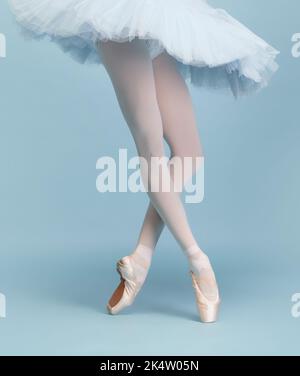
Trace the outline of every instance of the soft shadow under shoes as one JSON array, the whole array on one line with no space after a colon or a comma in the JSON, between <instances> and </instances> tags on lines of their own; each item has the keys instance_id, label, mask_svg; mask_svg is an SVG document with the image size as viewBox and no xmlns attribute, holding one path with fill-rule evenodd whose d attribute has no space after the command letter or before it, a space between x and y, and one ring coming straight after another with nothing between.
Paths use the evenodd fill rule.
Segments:
<instances>
[{"instance_id":1,"label":"soft shadow under shoes","mask_svg":"<svg viewBox=\"0 0 300 376\"><path fill-rule=\"evenodd\" d=\"M205 278L198 277L194 272L190 271L191 276L194 289L196 298L196 302L201 321L204 323L211 323L217 321L220 303L220 299L218 289L214 293L209 296L202 291L202 285L205 284Z\"/></svg>"},{"instance_id":2,"label":"soft shadow under shoes","mask_svg":"<svg viewBox=\"0 0 300 376\"><path fill-rule=\"evenodd\" d=\"M116 267L121 279L120 283L114 292L109 301L107 305L107 309L109 313L113 315L118 313L125 308L132 304L141 288L143 283L138 280L135 270L134 264L129 256L125 256L117 262L117 266Z\"/></svg>"}]
</instances>

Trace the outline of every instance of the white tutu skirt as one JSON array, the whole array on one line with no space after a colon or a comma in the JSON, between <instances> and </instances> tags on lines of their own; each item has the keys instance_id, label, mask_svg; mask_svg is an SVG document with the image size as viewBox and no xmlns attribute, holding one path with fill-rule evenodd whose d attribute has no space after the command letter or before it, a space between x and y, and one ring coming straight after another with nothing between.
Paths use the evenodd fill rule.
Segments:
<instances>
[{"instance_id":1,"label":"white tutu skirt","mask_svg":"<svg viewBox=\"0 0 300 376\"><path fill-rule=\"evenodd\" d=\"M183 76L195 85L216 88L228 88L237 96L266 86L272 74L278 67L274 59L279 52L232 17L224 10L211 7L205 0L9 0L13 12L17 20L31 36L39 38L46 36L57 43L77 61L101 63L101 57L96 48L96 41L101 40L111 40L119 42L130 41L136 38L145 39L152 58L165 51L177 60L179 69Z\"/></svg>"}]
</instances>

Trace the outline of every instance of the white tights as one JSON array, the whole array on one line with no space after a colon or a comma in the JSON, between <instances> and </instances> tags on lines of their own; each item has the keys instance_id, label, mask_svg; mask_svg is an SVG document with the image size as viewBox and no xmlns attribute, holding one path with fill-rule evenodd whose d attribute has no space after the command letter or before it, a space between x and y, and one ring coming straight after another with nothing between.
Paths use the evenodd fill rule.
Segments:
<instances>
[{"instance_id":1,"label":"white tights","mask_svg":"<svg viewBox=\"0 0 300 376\"><path fill-rule=\"evenodd\" d=\"M140 157L142 157L151 165L151 157L165 157L163 139L165 138L171 150L171 157L197 157L202 156L202 151L196 125L191 99L184 81L177 71L175 63L171 57L164 53L152 61L145 43L139 39L131 42L120 43L107 41L99 43L102 60L111 79L123 114L133 137ZM183 205L178 194L172 190L168 192L157 191L150 191L156 177L143 170L143 164L141 164L141 172L144 179L148 178L149 186L148 193L150 202L140 234L137 246L132 255L133 259L143 258L150 266L151 258L151 251L154 250L165 223L187 256L192 270L199 275L204 266L213 273L209 262L197 244L189 225ZM172 177L172 173L168 168L166 172Z\"/></svg>"}]
</instances>

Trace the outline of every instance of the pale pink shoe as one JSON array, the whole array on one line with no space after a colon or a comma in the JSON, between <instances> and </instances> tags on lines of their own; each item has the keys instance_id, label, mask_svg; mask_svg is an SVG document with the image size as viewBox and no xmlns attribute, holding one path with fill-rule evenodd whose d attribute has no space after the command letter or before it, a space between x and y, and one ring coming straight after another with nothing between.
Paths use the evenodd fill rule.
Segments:
<instances>
[{"instance_id":1,"label":"pale pink shoe","mask_svg":"<svg viewBox=\"0 0 300 376\"><path fill-rule=\"evenodd\" d=\"M129 256L125 256L117 262L116 268L120 276L121 281L119 285L111 297L107 305L107 309L110 314L114 315L118 313L125 308L131 305L135 299L143 284L138 283L132 263Z\"/></svg>"},{"instance_id":2,"label":"pale pink shoe","mask_svg":"<svg viewBox=\"0 0 300 376\"><path fill-rule=\"evenodd\" d=\"M212 299L205 296L201 289L201 282L200 278L195 275L191 270L190 272L191 276L196 298L196 302L201 321L205 323L211 323L216 321L218 316L219 308L221 300L220 301L219 293L217 290L216 296Z\"/></svg>"}]
</instances>

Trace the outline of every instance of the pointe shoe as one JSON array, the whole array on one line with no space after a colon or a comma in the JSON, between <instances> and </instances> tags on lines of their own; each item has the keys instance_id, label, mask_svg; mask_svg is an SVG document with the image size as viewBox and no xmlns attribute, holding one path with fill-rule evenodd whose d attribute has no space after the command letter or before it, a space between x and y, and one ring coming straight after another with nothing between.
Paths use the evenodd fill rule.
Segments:
<instances>
[{"instance_id":1,"label":"pointe shoe","mask_svg":"<svg viewBox=\"0 0 300 376\"><path fill-rule=\"evenodd\" d=\"M143 284L138 283L134 270L132 263L129 256L125 256L117 262L116 268L121 280L119 285L114 292L107 305L107 309L110 314L114 315L118 313L125 308L131 305L135 299Z\"/></svg>"},{"instance_id":2,"label":"pointe shoe","mask_svg":"<svg viewBox=\"0 0 300 376\"><path fill-rule=\"evenodd\" d=\"M219 311L220 301L219 293L217 290L217 294L216 297L212 300L207 298L201 290L201 283L199 278L191 271L190 272L195 293L197 306L201 321L205 323L211 323L217 321L218 311Z\"/></svg>"}]
</instances>

